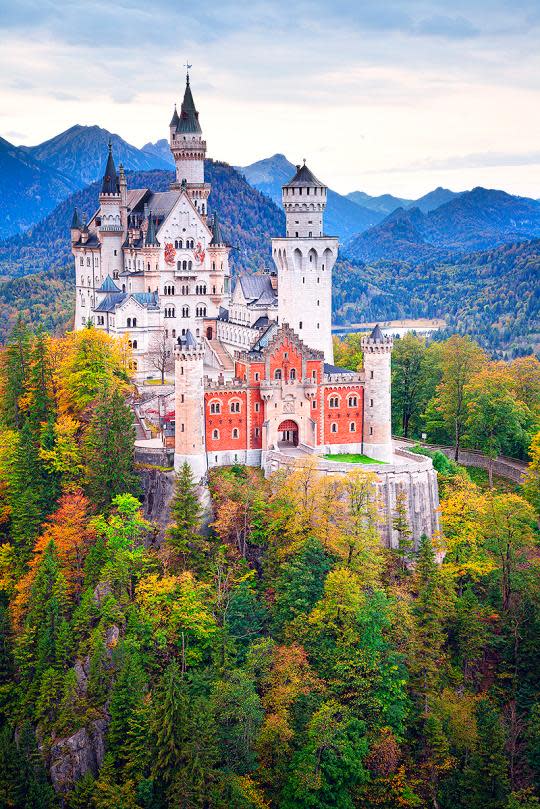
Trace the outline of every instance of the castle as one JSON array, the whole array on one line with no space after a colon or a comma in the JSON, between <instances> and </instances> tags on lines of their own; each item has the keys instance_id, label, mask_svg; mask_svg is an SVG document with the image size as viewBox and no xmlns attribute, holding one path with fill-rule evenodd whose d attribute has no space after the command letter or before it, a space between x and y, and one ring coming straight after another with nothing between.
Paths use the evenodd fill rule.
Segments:
<instances>
[{"instance_id":1,"label":"castle","mask_svg":"<svg viewBox=\"0 0 540 809\"><path fill-rule=\"evenodd\" d=\"M76 273L76 330L90 323L114 335L127 335L133 352L133 373L142 390L144 381L161 377L174 361L174 388L161 394L159 404L146 396L145 417L156 422L165 446L173 444L175 469L188 461L197 480L203 480L209 467L238 463L263 467L267 472L302 457L361 453L377 460L389 516L398 486L414 479L429 495L411 500L411 510L423 515L416 520L415 534L437 530L436 477L430 462L396 458L391 439L390 371L392 340L377 327L362 340L363 368L357 372L334 366L331 325L332 271L338 252L338 239L324 234L323 220L328 190L303 163L281 191L286 218L286 235L272 238L272 256L277 271L238 276L231 292L228 246L225 242L217 215L209 216L207 204L211 189L204 176L205 143L188 76L180 112L175 109L168 129L176 176L168 192L155 193L145 188L128 190L123 167L116 168L110 146L96 214L86 223L75 210L70 233ZM331 473L331 460L320 464ZM388 515L387 526L391 543L391 519Z\"/></svg>"}]
</instances>

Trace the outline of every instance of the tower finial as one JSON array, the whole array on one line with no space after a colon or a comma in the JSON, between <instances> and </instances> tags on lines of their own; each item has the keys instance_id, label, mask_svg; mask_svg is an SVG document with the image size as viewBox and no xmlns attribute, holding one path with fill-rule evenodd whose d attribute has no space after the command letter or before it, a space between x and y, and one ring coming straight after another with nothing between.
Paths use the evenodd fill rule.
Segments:
<instances>
[{"instance_id":1,"label":"tower finial","mask_svg":"<svg viewBox=\"0 0 540 809\"><path fill-rule=\"evenodd\" d=\"M187 61L186 64L184 66L186 69L186 84L189 86L190 81L189 76L189 71L192 67L192 64L189 64Z\"/></svg>"}]
</instances>

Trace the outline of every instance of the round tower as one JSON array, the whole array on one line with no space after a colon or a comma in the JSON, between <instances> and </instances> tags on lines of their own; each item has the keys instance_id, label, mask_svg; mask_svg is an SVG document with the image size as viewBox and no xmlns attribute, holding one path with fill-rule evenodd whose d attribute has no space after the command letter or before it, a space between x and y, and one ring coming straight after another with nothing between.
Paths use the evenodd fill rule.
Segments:
<instances>
[{"instance_id":1,"label":"round tower","mask_svg":"<svg viewBox=\"0 0 540 809\"><path fill-rule=\"evenodd\" d=\"M122 246L124 239L124 231L122 223L123 203L120 182L117 174L112 152L112 145L109 141L107 161L99 197L100 208L99 221L99 237L101 244L101 268L104 276L109 275L113 278L122 270Z\"/></svg>"},{"instance_id":2,"label":"round tower","mask_svg":"<svg viewBox=\"0 0 540 809\"><path fill-rule=\"evenodd\" d=\"M384 336L377 324L369 336L362 338L362 344L364 371L365 375L363 413L363 451L370 457L387 462L392 462L391 413L391 354L393 346L393 339L389 336Z\"/></svg>"},{"instance_id":3,"label":"round tower","mask_svg":"<svg viewBox=\"0 0 540 809\"><path fill-rule=\"evenodd\" d=\"M185 337L179 339L175 347L175 447L174 464L177 471L187 460L197 483L207 472L207 461L205 441L204 398L204 349L188 329Z\"/></svg>"},{"instance_id":4,"label":"round tower","mask_svg":"<svg viewBox=\"0 0 540 809\"><path fill-rule=\"evenodd\" d=\"M323 216L326 205L327 187L316 178L304 162L304 166L297 166L296 174L282 189L282 199L286 217L286 237L272 240L273 259L278 271L278 320L280 325L288 324L309 347L322 351L326 362L333 364L333 350L331 328L332 306L332 270L338 254L338 239L324 235Z\"/></svg>"},{"instance_id":5,"label":"round tower","mask_svg":"<svg viewBox=\"0 0 540 809\"><path fill-rule=\"evenodd\" d=\"M190 85L189 73L187 74L185 91L180 113L175 110L169 126L170 136L170 147L175 162L176 174L175 181L171 185L171 189L186 189L197 209L203 215L207 215L207 201L210 191L210 186L204 182L204 163L206 152L206 142L203 138L202 131L199 121L199 114L195 106Z\"/></svg>"}]
</instances>

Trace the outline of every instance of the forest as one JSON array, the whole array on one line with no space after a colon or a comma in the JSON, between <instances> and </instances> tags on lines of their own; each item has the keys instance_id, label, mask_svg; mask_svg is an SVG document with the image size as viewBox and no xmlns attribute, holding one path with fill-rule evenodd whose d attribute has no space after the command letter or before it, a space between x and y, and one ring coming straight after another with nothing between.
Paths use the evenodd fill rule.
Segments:
<instances>
[{"instance_id":1,"label":"forest","mask_svg":"<svg viewBox=\"0 0 540 809\"><path fill-rule=\"evenodd\" d=\"M538 521L540 506L540 364L532 356L507 363L491 361L476 343L459 335L430 346L413 335L395 343L393 367L395 429L414 437L426 429L433 440L479 447L492 456L503 451L530 461L524 486L478 476L437 452L433 455L440 483L442 535L414 543L399 497L393 518L398 547L389 550L380 543L373 475L359 468L344 477L322 478L311 465L264 480L260 470L237 466L211 472L209 525L187 465L175 477L170 523L163 534L142 515L141 469L134 466L129 345L92 328L56 338L18 322L0 359L0 807L23 809L325 809L417 807L421 809L530 809L540 806L540 586ZM362 366L356 335L337 345L336 360L353 368Z\"/></svg>"}]
</instances>

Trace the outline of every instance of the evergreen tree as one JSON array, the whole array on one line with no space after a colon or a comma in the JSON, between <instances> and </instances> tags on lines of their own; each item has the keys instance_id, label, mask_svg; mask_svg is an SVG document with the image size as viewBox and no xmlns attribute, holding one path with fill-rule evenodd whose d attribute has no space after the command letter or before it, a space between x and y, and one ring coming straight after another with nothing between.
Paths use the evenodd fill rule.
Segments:
<instances>
[{"instance_id":1,"label":"evergreen tree","mask_svg":"<svg viewBox=\"0 0 540 809\"><path fill-rule=\"evenodd\" d=\"M31 348L31 335L24 321L19 317L9 339L3 358L3 376L4 382L1 400L1 408L2 420L5 425L12 428L20 429L24 422L24 414L21 409L21 401L25 393L26 387Z\"/></svg>"},{"instance_id":2,"label":"evergreen tree","mask_svg":"<svg viewBox=\"0 0 540 809\"><path fill-rule=\"evenodd\" d=\"M282 632L285 624L292 621L299 615L307 615L323 594L325 578L332 567L333 559L319 540L312 538L307 538L299 551L281 565L279 575L275 582L275 598L273 607L274 625L277 632Z\"/></svg>"},{"instance_id":3,"label":"evergreen tree","mask_svg":"<svg viewBox=\"0 0 540 809\"><path fill-rule=\"evenodd\" d=\"M187 724L188 702L186 691L181 676L177 661L173 660L165 669L158 688L155 693L153 727L156 747L154 765L154 774L166 785L170 785L181 758L181 752L187 737Z\"/></svg>"},{"instance_id":4,"label":"evergreen tree","mask_svg":"<svg viewBox=\"0 0 540 809\"><path fill-rule=\"evenodd\" d=\"M508 765L505 755L505 735L500 717L496 709L486 698L477 703L477 716L478 738L477 745L466 771L466 787L468 800L467 804L470 809L484 809L488 807L492 809L505 809L509 793Z\"/></svg>"},{"instance_id":5,"label":"evergreen tree","mask_svg":"<svg viewBox=\"0 0 540 809\"><path fill-rule=\"evenodd\" d=\"M400 563L402 571L405 572L407 567L407 561L409 560L414 544L412 537L412 531L409 525L407 504L406 499L406 493L400 488L396 496L396 502L393 514L392 527L398 536L398 543L395 551Z\"/></svg>"},{"instance_id":6,"label":"evergreen tree","mask_svg":"<svg viewBox=\"0 0 540 809\"><path fill-rule=\"evenodd\" d=\"M190 549L190 545L195 541L200 525L202 514L202 509L197 492L197 488L193 476L190 465L185 461L175 478L174 493L171 503L171 513L172 523L167 530L167 541L177 555L185 559Z\"/></svg>"},{"instance_id":7,"label":"evergreen tree","mask_svg":"<svg viewBox=\"0 0 540 809\"><path fill-rule=\"evenodd\" d=\"M140 485L134 470L134 449L135 431L133 423L133 414L118 391L107 389L98 399L84 440L84 451L86 466L86 492L98 511L107 509L116 495L128 492L135 494L139 491Z\"/></svg>"}]
</instances>

